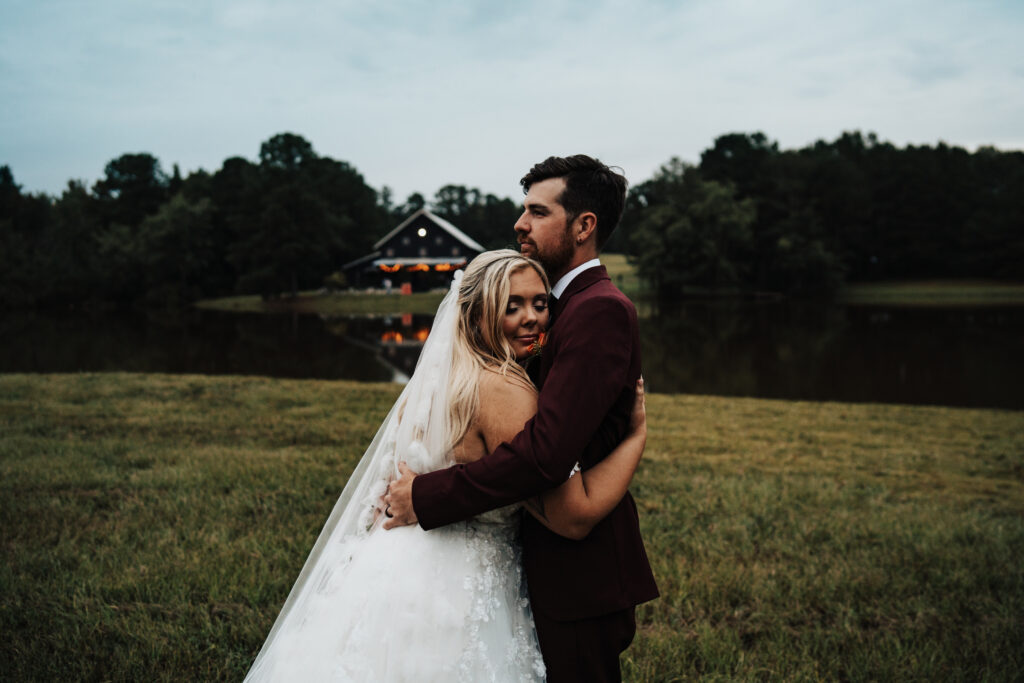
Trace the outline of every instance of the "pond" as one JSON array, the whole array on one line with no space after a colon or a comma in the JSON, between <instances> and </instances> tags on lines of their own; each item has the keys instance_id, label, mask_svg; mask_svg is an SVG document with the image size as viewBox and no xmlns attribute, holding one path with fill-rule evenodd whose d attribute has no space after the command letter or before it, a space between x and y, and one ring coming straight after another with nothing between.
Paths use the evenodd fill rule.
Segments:
<instances>
[{"instance_id":1,"label":"pond","mask_svg":"<svg viewBox=\"0 0 1024 683\"><path fill-rule=\"evenodd\" d=\"M645 375L650 391L809 400L926 404L1024 409L1024 307L910 308L799 303L786 301L694 301L658 311L646 311L641 323ZM0 372L49 372L114 371L264 375L278 377L402 381L411 373L433 318L429 314L324 318L313 315L271 315L192 311L178 315L154 314L8 313L0 324Z\"/></svg>"}]
</instances>

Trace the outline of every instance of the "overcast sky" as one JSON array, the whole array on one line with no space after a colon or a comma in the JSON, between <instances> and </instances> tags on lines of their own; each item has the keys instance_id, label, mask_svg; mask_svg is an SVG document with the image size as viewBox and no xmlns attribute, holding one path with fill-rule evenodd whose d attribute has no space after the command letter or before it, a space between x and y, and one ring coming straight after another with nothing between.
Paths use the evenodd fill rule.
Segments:
<instances>
[{"instance_id":1,"label":"overcast sky","mask_svg":"<svg viewBox=\"0 0 1024 683\"><path fill-rule=\"evenodd\" d=\"M646 179L673 155L694 163L720 133L763 131L786 149L837 136L844 130L872 131L897 145L946 143L1024 149L1024 1L812 0L519 0L512 2L293 0L2 0L0 7L0 165L8 164L25 191L59 193L70 178L94 183L109 160L128 152L150 152L160 159L165 169L216 171L228 156L256 159L260 144L278 132L293 132L308 138L318 153L351 163L375 189L388 185L399 201L416 190L430 197L445 183L461 184L518 199L518 180L531 164L553 154L589 153L623 168L634 183Z\"/></svg>"}]
</instances>

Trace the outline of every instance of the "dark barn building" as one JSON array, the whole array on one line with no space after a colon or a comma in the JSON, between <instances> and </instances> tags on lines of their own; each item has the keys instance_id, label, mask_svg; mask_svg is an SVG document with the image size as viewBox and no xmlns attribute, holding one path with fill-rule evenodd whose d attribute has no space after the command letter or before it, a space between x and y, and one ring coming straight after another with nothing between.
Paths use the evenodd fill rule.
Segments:
<instances>
[{"instance_id":1,"label":"dark barn building","mask_svg":"<svg viewBox=\"0 0 1024 683\"><path fill-rule=\"evenodd\" d=\"M423 291L438 287L446 287L451 281L451 272L463 267L485 248L450 223L424 208L414 213L374 245L374 252L342 266L348 282L354 287L383 287L389 281L394 289L409 283L413 291Z\"/></svg>"}]
</instances>

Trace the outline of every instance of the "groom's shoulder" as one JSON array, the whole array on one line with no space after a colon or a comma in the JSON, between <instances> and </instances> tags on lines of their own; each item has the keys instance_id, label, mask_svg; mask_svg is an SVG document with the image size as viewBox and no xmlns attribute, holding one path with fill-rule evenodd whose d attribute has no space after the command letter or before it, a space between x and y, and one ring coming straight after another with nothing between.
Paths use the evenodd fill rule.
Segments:
<instances>
[{"instance_id":1,"label":"groom's shoulder","mask_svg":"<svg viewBox=\"0 0 1024 683\"><path fill-rule=\"evenodd\" d=\"M564 325L584 334L603 334L609 332L624 332L636 328L638 323L636 309L631 300L609 281L605 280L597 283L574 296L571 302L571 313L568 305L562 315L565 320Z\"/></svg>"},{"instance_id":2,"label":"groom's shoulder","mask_svg":"<svg viewBox=\"0 0 1024 683\"><path fill-rule=\"evenodd\" d=\"M580 305L587 308L602 307L618 308L628 312L635 316L636 310L633 302L614 285L610 278L605 277L597 280L583 290L577 295Z\"/></svg>"}]
</instances>

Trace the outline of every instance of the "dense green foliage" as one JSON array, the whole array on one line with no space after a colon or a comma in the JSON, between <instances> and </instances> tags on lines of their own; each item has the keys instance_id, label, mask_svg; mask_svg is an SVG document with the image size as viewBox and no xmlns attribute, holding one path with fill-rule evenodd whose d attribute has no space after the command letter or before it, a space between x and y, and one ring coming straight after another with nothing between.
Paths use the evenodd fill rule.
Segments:
<instances>
[{"instance_id":1,"label":"dense green foliage","mask_svg":"<svg viewBox=\"0 0 1024 683\"><path fill-rule=\"evenodd\" d=\"M945 145L898 148L857 132L845 133L833 142L820 141L803 149L782 151L762 133L722 135L704 152L697 168L672 159L654 178L631 188L624 224L641 275L656 284L661 296L679 295L688 286L769 290L806 294L834 291L845 281L928 278L966 278L1024 279L1024 153L982 148L974 153Z\"/></svg>"},{"instance_id":2,"label":"dense green foliage","mask_svg":"<svg viewBox=\"0 0 1024 683\"><path fill-rule=\"evenodd\" d=\"M285 132L262 143L257 164L240 157L228 158L213 175L200 170L182 179L176 166L169 177L154 156L145 153L125 154L106 165L104 176L90 189L73 180L59 198L22 194L9 167L0 167L0 303L11 306L83 304L97 302L175 307L203 298L239 293L261 294L264 300L318 286L344 263L367 254L376 240L415 210L427 206L491 249L514 243L511 228L519 212L514 202L462 186L448 185L439 190L430 204L417 192L400 205L393 205L388 188L377 193L350 164L318 155L307 139Z\"/></svg>"},{"instance_id":3,"label":"dense green foliage","mask_svg":"<svg viewBox=\"0 0 1024 683\"><path fill-rule=\"evenodd\" d=\"M508 198L498 198L491 194L482 194L479 190L456 185L447 185L438 190L431 205L432 212L451 222L486 248L493 249L515 247L516 243L513 227L520 214L521 207Z\"/></svg>"},{"instance_id":4,"label":"dense green foliage","mask_svg":"<svg viewBox=\"0 0 1024 683\"><path fill-rule=\"evenodd\" d=\"M661 597L638 610L638 637L623 659L627 681L1012 681L1024 670L1024 567L1024 413L1009 411L651 395L648 400L650 437L632 488ZM0 653L4 681L242 680L349 473L401 388L392 384L110 373L0 376L0 536L6 559L0 568Z\"/></svg>"},{"instance_id":5,"label":"dense green foliage","mask_svg":"<svg viewBox=\"0 0 1024 683\"><path fill-rule=\"evenodd\" d=\"M728 288L748 281L747 267L753 251L751 226L757 214L750 199L737 200L730 184L703 180L697 170L674 158L651 180L645 183L644 190L648 203L642 211L642 217L633 236L638 271L649 280L658 294L670 295L692 284Z\"/></svg>"},{"instance_id":6,"label":"dense green foliage","mask_svg":"<svg viewBox=\"0 0 1024 683\"><path fill-rule=\"evenodd\" d=\"M695 168L672 158L654 177L631 187L621 228L606 248L629 253L659 296L670 299L694 288L773 291L803 294L831 292L847 281L964 277L1024 280L1024 153L982 148L974 153L945 145L900 148L854 132L798 150L781 150L761 132L718 137ZM0 166L0 303L9 306L80 304L95 301L173 306L212 296L259 294L266 298L319 286L345 262L363 256L384 233L419 208L428 207L489 249L513 245L518 202L459 185L445 185L430 202L418 192L396 205L386 187L377 193L350 164L318 155L303 137L284 132L263 143L256 163L234 156L212 174L200 170L182 178L176 166L169 177L150 153L126 154L107 163L103 177L90 188L72 180L59 198L22 193L9 167Z\"/></svg>"},{"instance_id":7,"label":"dense green foliage","mask_svg":"<svg viewBox=\"0 0 1024 683\"><path fill-rule=\"evenodd\" d=\"M520 206L508 198L499 198L492 194L485 194L478 189L461 185L447 184L435 193L433 200L429 202L419 192L411 194L403 204L393 205L389 189L385 187L381 194L381 203L390 215L393 223L397 224L419 209L426 207L438 216L450 222L487 249L505 248L516 245L512 227L520 214Z\"/></svg>"},{"instance_id":8,"label":"dense green foliage","mask_svg":"<svg viewBox=\"0 0 1024 683\"><path fill-rule=\"evenodd\" d=\"M95 301L175 306L205 296L241 291L271 295L317 284L341 262L363 255L389 220L378 205L376 193L349 164L318 156L306 140L291 134L280 134L262 144L258 164L239 158L229 158L215 174L198 171L182 179L177 170L168 178L157 159L148 154L126 154L108 163L104 177L90 190L73 181L59 198L22 195L6 166L0 175L0 234L5 259L14 263L0 274L0 300L10 304L71 304Z\"/></svg>"}]
</instances>

